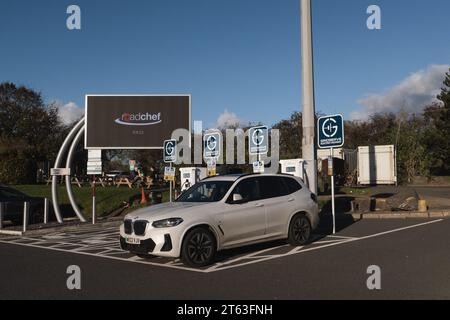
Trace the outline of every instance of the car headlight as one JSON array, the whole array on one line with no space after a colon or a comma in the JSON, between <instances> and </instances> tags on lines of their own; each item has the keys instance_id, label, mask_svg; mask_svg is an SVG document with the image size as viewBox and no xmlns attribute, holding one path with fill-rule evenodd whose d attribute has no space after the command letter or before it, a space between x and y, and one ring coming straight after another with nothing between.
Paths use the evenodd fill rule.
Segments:
<instances>
[{"instance_id":1,"label":"car headlight","mask_svg":"<svg viewBox=\"0 0 450 320\"><path fill-rule=\"evenodd\" d=\"M152 226L155 228L165 228L174 227L180 225L183 221L183 219L181 218L169 218L171 219L166 219L153 222Z\"/></svg>"}]
</instances>

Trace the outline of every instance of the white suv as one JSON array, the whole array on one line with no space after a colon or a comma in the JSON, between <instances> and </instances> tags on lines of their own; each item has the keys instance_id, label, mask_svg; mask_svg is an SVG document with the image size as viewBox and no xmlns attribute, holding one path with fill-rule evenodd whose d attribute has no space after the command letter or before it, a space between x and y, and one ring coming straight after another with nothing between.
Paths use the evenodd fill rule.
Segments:
<instances>
[{"instance_id":1,"label":"white suv","mask_svg":"<svg viewBox=\"0 0 450 320\"><path fill-rule=\"evenodd\" d=\"M289 243L295 246L307 244L313 229L317 227L319 222L317 200L300 179L285 175L259 175L223 176L206 179L193 186L174 202L141 209L126 216L120 228L120 241L122 249L143 257L156 256L179 258L187 265L193 267L205 267L213 262L217 251L278 239L288 239Z\"/></svg>"}]
</instances>

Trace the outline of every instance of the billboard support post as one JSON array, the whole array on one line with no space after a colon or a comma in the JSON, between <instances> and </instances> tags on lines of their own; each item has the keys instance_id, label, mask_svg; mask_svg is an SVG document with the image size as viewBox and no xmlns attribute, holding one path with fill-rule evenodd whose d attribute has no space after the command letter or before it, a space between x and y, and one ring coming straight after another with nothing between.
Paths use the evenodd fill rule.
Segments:
<instances>
[{"instance_id":1,"label":"billboard support post","mask_svg":"<svg viewBox=\"0 0 450 320\"><path fill-rule=\"evenodd\" d=\"M92 224L95 225L96 223L96 177L97 176L93 175L92 196Z\"/></svg>"}]
</instances>

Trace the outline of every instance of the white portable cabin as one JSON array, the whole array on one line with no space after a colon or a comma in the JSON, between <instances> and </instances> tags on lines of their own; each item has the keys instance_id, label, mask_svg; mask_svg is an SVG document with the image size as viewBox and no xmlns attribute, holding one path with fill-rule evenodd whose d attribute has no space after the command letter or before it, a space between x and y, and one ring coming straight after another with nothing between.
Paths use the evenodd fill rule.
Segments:
<instances>
[{"instance_id":1,"label":"white portable cabin","mask_svg":"<svg viewBox=\"0 0 450 320\"><path fill-rule=\"evenodd\" d=\"M182 192L188 189L197 183L201 180L207 177L207 169L202 167L192 167L188 168L180 168L181 190Z\"/></svg>"},{"instance_id":2,"label":"white portable cabin","mask_svg":"<svg viewBox=\"0 0 450 320\"><path fill-rule=\"evenodd\" d=\"M336 159L341 159L345 161L347 170L350 172L352 172L357 169L357 150L346 149L342 148L336 148L334 149L333 150L333 157ZM317 152L317 157L319 161L318 164L319 168L318 166L319 171L321 171L322 160L326 160L331 154L329 153L331 153L329 149L318 149Z\"/></svg>"},{"instance_id":3,"label":"white portable cabin","mask_svg":"<svg viewBox=\"0 0 450 320\"><path fill-rule=\"evenodd\" d=\"M292 159L288 160L280 160L281 169L281 173L286 174L287 174L304 179L304 172L305 160L301 159Z\"/></svg>"},{"instance_id":4,"label":"white portable cabin","mask_svg":"<svg viewBox=\"0 0 450 320\"><path fill-rule=\"evenodd\" d=\"M358 183L361 185L393 185L397 184L397 164L395 145L389 145L385 146L358 147Z\"/></svg>"}]
</instances>

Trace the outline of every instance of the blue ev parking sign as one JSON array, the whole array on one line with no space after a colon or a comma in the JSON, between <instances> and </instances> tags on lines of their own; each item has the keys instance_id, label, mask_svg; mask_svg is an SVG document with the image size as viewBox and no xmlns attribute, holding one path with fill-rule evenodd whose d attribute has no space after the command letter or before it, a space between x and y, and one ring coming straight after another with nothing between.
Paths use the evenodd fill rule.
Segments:
<instances>
[{"instance_id":1,"label":"blue ev parking sign","mask_svg":"<svg viewBox=\"0 0 450 320\"><path fill-rule=\"evenodd\" d=\"M338 148L344 146L344 121L342 115L333 115L319 118L318 123L318 147L321 149Z\"/></svg>"}]
</instances>

